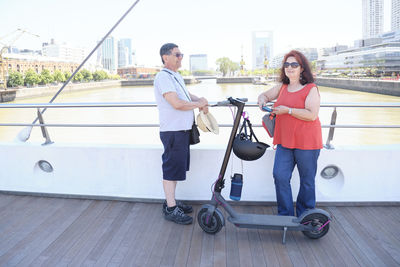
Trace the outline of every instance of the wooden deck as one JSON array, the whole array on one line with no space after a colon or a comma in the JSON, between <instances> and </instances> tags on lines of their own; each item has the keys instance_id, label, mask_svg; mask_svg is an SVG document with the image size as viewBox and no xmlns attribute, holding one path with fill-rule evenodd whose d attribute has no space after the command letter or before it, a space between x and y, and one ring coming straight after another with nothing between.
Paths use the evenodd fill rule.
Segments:
<instances>
[{"instance_id":1,"label":"wooden deck","mask_svg":"<svg viewBox=\"0 0 400 267\"><path fill-rule=\"evenodd\" d=\"M370 207L323 207L334 216L329 233L319 240L310 240L300 232L288 232L286 246L281 243L282 231L238 229L228 222L217 235L209 235L203 232L197 222L187 226L177 225L163 219L161 212L161 204L138 203L113 201L86 200L6 195L0 194L0 266L230 266L384 266L400 266L400 206ZM236 206L238 211L252 213L276 213L275 207L249 206ZM195 212L201 207L196 204Z\"/></svg>"}]
</instances>

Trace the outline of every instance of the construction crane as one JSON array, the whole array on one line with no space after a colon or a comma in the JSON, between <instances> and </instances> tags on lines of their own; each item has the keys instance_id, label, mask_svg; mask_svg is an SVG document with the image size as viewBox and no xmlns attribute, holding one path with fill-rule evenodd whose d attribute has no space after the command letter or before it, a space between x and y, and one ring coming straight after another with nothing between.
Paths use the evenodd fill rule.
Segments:
<instances>
[{"instance_id":1,"label":"construction crane","mask_svg":"<svg viewBox=\"0 0 400 267\"><path fill-rule=\"evenodd\" d=\"M3 88L5 91L7 88L7 79L8 67L7 60L3 56L8 50L23 34L27 33L36 37L39 37L39 35L34 34L26 30L17 28L18 29L2 37L0 37L0 82L0 88ZM3 43L2 39L3 40L8 37L14 35L16 35L7 43Z\"/></svg>"}]
</instances>

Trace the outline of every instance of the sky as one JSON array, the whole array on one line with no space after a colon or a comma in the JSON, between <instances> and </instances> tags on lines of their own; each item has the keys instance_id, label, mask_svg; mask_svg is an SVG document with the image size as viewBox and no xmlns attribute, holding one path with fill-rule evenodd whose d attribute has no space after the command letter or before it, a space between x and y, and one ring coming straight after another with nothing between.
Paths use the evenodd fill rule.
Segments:
<instances>
[{"instance_id":1,"label":"sky","mask_svg":"<svg viewBox=\"0 0 400 267\"><path fill-rule=\"evenodd\" d=\"M159 51L162 44L169 42L176 43L184 55L183 68L189 69L189 54L207 54L209 66L214 67L217 58L227 57L239 63L242 52L246 63L245 67L251 70L252 31L273 31L274 45L273 49L274 55L287 52L292 48L305 47L331 47L337 44L353 46L354 40L362 38L362 0L273 0L141 0L111 35L117 38L131 38L136 55L136 61L139 65L152 66L161 66ZM135 1L130 0L0 0L0 38L20 28L40 36L38 37L25 33L15 41L14 45L20 48L40 49L42 42L49 42L52 37L57 42L86 48L89 53ZM390 31L390 0L384 0L384 31ZM0 42L10 42L15 34L11 34Z\"/></svg>"}]
</instances>

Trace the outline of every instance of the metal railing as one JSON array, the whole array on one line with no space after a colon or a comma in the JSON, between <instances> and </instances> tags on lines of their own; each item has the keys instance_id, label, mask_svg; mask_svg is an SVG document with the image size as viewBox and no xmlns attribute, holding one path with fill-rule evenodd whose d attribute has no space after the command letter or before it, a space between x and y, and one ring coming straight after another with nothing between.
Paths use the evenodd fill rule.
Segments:
<instances>
[{"instance_id":1,"label":"metal railing","mask_svg":"<svg viewBox=\"0 0 400 267\"><path fill-rule=\"evenodd\" d=\"M68 124L58 123L60 124L50 123L46 124L40 114L40 108L91 108L141 108L146 107L153 108L157 106L155 102L111 102L107 103L48 103L16 104L0 104L0 108L7 109L36 108L38 112L39 123L0 123L0 126L18 126L41 127L43 136L46 140L45 144L52 143L45 127L142 127L159 127L159 124ZM337 108L400 108L400 102L387 103L378 103L323 103L319 106L323 108L333 108L330 125L321 125L322 128L329 128L328 138L326 143L324 146L329 149L333 148L330 142L333 140L334 134L334 130L337 128L400 128L400 125L366 125L354 124L338 125L336 124L337 112ZM246 103L246 107L258 107L257 103L253 102ZM232 127L232 124L219 124L219 127ZM256 127L262 127L262 124L252 124ZM217 104L210 101L210 105Z\"/></svg>"}]
</instances>

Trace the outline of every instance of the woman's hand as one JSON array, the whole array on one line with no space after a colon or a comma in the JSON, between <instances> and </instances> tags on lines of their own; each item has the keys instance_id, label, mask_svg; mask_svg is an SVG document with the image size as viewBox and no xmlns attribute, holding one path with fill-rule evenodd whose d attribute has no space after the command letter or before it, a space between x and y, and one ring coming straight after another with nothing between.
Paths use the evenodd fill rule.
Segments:
<instances>
[{"instance_id":1,"label":"woman's hand","mask_svg":"<svg viewBox=\"0 0 400 267\"><path fill-rule=\"evenodd\" d=\"M260 109L261 110L263 111L262 108L267 102L269 102L268 98L267 97L263 92L262 95L261 93L258 97L258 101L257 102Z\"/></svg>"},{"instance_id":2,"label":"woman's hand","mask_svg":"<svg viewBox=\"0 0 400 267\"><path fill-rule=\"evenodd\" d=\"M288 114L289 112L289 107L283 105L279 105L281 106L274 107L272 114L273 113L277 115L281 115Z\"/></svg>"}]
</instances>

